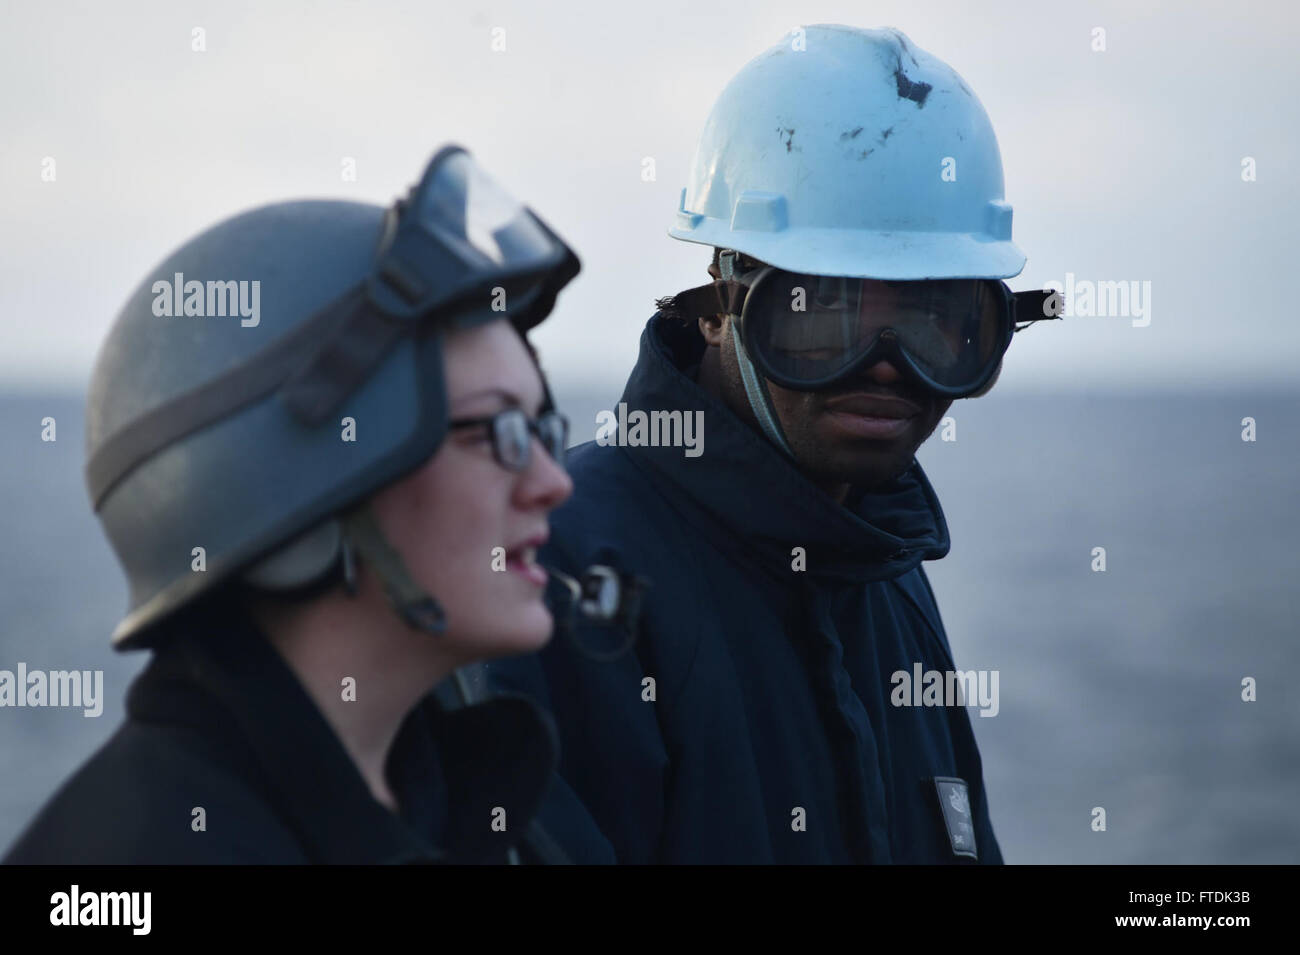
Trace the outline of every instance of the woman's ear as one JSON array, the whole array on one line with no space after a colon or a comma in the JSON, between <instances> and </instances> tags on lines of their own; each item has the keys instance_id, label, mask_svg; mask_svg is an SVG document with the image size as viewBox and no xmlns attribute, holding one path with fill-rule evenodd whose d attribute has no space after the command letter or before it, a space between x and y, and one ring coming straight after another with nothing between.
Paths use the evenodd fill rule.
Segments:
<instances>
[{"instance_id":1,"label":"woman's ear","mask_svg":"<svg viewBox=\"0 0 1300 955\"><path fill-rule=\"evenodd\" d=\"M1002 367L1002 361L1000 360L998 365L989 379L980 389L965 397L970 398L978 398L988 393L996 383L1000 375Z\"/></svg>"}]
</instances>

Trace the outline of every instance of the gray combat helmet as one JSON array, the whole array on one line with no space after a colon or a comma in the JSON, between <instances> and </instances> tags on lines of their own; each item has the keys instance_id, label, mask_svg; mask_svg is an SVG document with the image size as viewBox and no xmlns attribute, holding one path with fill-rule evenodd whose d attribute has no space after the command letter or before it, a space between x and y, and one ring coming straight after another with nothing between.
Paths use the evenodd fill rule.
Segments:
<instances>
[{"instance_id":1,"label":"gray combat helmet","mask_svg":"<svg viewBox=\"0 0 1300 955\"><path fill-rule=\"evenodd\" d=\"M431 598L415 589L371 522L347 520L353 505L424 463L447 434L447 414L441 329L508 318L522 334L549 314L557 292L579 271L576 256L543 222L486 178L462 148L449 146L436 153L418 187L392 208L337 201L301 201L265 206L222 222L183 245L147 276L120 312L98 356L88 395L86 477L91 500L129 581L129 611L112 636L118 649L151 645L172 615L222 583L240 576L272 589L302 586L338 564L350 528L361 556L376 566L394 604L412 624L435 630L440 612Z\"/></svg>"}]
</instances>

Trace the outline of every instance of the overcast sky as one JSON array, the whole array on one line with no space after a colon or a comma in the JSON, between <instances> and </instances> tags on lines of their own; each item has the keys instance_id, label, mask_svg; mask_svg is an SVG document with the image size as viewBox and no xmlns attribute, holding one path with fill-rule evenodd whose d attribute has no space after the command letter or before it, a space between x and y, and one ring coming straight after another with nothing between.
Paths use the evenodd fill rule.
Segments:
<instances>
[{"instance_id":1,"label":"overcast sky","mask_svg":"<svg viewBox=\"0 0 1300 955\"><path fill-rule=\"evenodd\" d=\"M439 144L457 141L576 247L585 268L536 338L552 375L609 388L625 379L654 299L702 282L709 250L666 237L699 132L716 95L744 64L799 24L837 22L866 27L894 26L958 71L984 104L999 137L1016 241L1030 258L1014 289L1066 278L1151 282L1150 324L1137 328L1129 318L1078 317L1018 334L998 389L1286 386L1300 379L1300 321L1289 305L1297 251L1297 7L1289 3L904 3L659 1L644 4L419 2L63 3L6 4L0 22L0 389L83 388L100 341L129 292L176 244L233 212L271 201L311 196L387 202L410 185ZM356 157L357 180L341 181L342 157ZM1243 158L1255 159L1256 182L1242 181ZM55 158L56 181L41 180L44 158ZM656 181L642 181L643 158L655 159ZM203 29L206 52L191 50L194 28ZM493 28L503 28L506 50L493 52ZM1105 52L1092 50L1096 27L1105 28Z\"/></svg>"}]
</instances>

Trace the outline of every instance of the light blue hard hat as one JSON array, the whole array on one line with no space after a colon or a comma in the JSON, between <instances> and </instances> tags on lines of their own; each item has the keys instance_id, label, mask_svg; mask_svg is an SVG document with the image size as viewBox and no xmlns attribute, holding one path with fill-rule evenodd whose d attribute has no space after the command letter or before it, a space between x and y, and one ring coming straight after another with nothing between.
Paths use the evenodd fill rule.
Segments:
<instances>
[{"instance_id":1,"label":"light blue hard hat","mask_svg":"<svg viewBox=\"0 0 1300 955\"><path fill-rule=\"evenodd\" d=\"M878 279L1007 278L1021 273L1027 257L1011 240L1012 208L1005 200L1001 157L992 125L977 97L950 66L915 46L897 29L870 30L840 25L816 25L798 29L748 63L723 90L705 125L670 235L681 240L734 250L790 272Z\"/></svg>"}]
</instances>

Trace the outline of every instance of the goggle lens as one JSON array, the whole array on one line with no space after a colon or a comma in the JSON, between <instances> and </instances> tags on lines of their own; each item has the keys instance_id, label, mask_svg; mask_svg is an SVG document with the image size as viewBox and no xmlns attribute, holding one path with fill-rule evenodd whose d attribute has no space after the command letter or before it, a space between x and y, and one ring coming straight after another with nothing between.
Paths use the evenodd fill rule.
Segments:
<instances>
[{"instance_id":1,"label":"goggle lens","mask_svg":"<svg viewBox=\"0 0 1300 955\"><path fill-rule=\"evenodd\" d=\"M772 270L757 280L745 298L743 327L745 345L778 377L794 382L816 383L831 379L853 365L876 344L882 330L893 329L901 348L924 375L943 387L958 387L973 380L995 360L1008 328L1010 303L999 284L986 280L889 281L804 275Z\"/></svg>"},{"instance_id":2,"label":"goggle lens","mask_svg":"<svg viewBox=\"0 0 1300 955\"><path fill-rule=\"evenodd\" d=\"M556 242L546 234L524 205L502 188L465 152L453 152L432 168L414 200L413 215L420 226L471 269L523 271L543 268L556 257Z\"/></svg>"}]
</instances>

